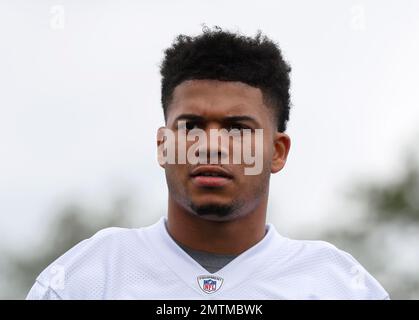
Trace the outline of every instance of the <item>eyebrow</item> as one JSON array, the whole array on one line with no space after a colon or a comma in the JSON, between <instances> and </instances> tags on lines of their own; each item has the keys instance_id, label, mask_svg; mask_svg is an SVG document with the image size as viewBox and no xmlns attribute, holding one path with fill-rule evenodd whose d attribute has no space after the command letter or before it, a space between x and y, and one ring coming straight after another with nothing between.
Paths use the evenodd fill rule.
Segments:
<instances>
[{"instance_id":1,"label":"eyebrow","mask_svg":"<svg viewBox=\"0 0 419 320\"><path fill-rule=\"evenodd\" d=\"M246 116L245 115L241 116L228 116L224 118L225 120L230 122L241 121L247 121L252 122L256 125L259 125L258 121L254 118L250 116Z\"/></svg>"},{"instance_id":2,"label":"eyebrow","mask_svg":"<svg viewBox=\"0 0 419 320\"><path fill-rule=\"evenodd\" d=\"M175 123L179 121L180 120L192 120L203 121L204 119L204 117L193 114L182 114L177 117L176 117L174 121Z\"/></svg>"},{"instance_id":3,"label":"eyebrow","mask_svg":"<svg viewBox=\"0 0 419 320\"><path fill-rule=\"evenodd\" d=\"M222 121L230 122L241 121L249 121L253 123L257 126L259 126L259 122L254 118L250 116L242 115L236 115L231 116L227 116L222 119ZM182 114L175 118L175 123L179 121L180 120L193 120L203 122L206 120L205 117L200 116L195 114Z\"/></svg>"}]
</instances>

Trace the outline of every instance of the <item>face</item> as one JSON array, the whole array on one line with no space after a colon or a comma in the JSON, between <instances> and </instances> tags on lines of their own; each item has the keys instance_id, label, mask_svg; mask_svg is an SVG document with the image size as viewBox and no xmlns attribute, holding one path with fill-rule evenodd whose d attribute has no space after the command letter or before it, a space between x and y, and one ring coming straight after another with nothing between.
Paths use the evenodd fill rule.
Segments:
<instances>
[{"instance_id":1,"label":"face","mask_svg":"<svg viewBox=\"0 0 419 320\"><path fill-rule=\"evenodd\" d=\"M265 105L261 90L240 82L209 80L190 80L182 83L175 88L172 99L167 111L166 127L178 136L180 129L187 133L195 129L201 129L209 138L211 129L231 131L233 129L241 135L244 129L249 132L252 137L250 147L254 156L257 141L255 137L257 129L263 129L259 147L262 157L262 168L259 174L246 174L245 168L249 167L249 163L244 163L243 157L241 163L233 162L233 147L232 138L227 138L228 144L222 144L214 147L208 139L205 149L198 148L201 152L205 150L205 157L215 156L220 160L227 155L228 163L208 164L193 164L187 158L184 164L161 164L165 171L169 192L169 196L188 212L204 219L215 221L227 221L239 218L250 213L262 202L267 200L268 195L270 174L277 172L284 166L290 145L290 139L286 134L277 132L276 127L276 118L272 110ZM186 152L197 146L196 141L186 141ZM175 138L176 155L180 148L179 138ZM241 147L245 148L244 143L242 138ZM158 139L158 146L163 142ZM180 123L185 124L179 128Z\"/></svg>"}]
</instances>

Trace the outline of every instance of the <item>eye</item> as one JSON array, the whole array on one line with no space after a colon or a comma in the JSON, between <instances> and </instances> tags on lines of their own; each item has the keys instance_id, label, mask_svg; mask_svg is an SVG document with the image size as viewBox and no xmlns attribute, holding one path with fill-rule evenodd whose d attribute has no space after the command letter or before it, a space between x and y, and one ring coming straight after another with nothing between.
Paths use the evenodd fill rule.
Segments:
<instances>
[{"instance_id":1,"label":"eye","mask_svg":"<svg viewBox=\"0 0 419 320\"><path fill-rule=\"evenodd\" d=\"M186 130L189 130L187 131L199 128L199 124L197 122L193 121L187 121L185 125Z\"/></svg>"},{"instance_id":2,"label":"eye","mask_svg":"<svg viewBox=\"0 0 419 320\"><path fill-rule=\"evenodd\" d=\"M250 129L249 127L240 123L235 123L231 124L227 126L227 130L238 130L242 131L244 129Z\"/></svg>"}]
</instances>

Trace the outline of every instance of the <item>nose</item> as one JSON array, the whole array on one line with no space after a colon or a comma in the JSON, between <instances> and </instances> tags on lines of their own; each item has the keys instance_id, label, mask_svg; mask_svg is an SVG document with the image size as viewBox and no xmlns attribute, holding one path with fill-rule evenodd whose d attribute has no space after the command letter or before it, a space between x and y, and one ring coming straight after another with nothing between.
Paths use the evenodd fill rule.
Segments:
<instances>
[{"instance_id":1,"label":"nose","mask_svg":"<svg viewBox=\"0 0 419 320\"><path fill-rule=\"evenodd\" d=\"M228 162L229 152L229 141L228 132L219 125L215 123L216 124L209 124L205 129L205 137L203 137L206 144L201 143L195 152L195 156L200 158L200 162L205 161L210 164L218 164Z\"/></svg>"}]
</instances>

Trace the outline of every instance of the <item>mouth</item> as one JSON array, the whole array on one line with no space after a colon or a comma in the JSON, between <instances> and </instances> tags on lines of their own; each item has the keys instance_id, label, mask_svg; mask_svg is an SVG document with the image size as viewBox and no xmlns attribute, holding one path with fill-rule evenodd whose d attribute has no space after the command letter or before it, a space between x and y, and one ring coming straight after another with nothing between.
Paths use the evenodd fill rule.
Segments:
<instances>
[{"instance_id":1,"label":"mouth","mask_svg":"<svg viewBox=\"0 0 419 320\"><path fill-rule=\"evenodd\" d=\"M192 181L196 186L201 187L208 187L213 188L222 187L226 185L232 181L233 177L228 171L218 166L210 165L208 166L201 166L193 170L190 176L191 176Z\"/></svg>"}]
</instances>

